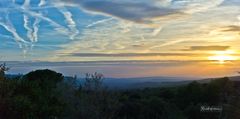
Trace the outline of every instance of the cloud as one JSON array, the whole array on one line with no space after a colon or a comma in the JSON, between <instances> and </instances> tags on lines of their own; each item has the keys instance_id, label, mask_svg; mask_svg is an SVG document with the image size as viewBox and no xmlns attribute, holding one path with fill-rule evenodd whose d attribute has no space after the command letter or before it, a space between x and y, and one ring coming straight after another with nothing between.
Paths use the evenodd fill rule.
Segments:
<instances>
[{"instance_id":1,"label":"cloud","mask_svg":"<svg viewBox=\"0 0 240 119\"><path fill-rule=\"evenodd\" d=\"M28 43L28 42L21 37L17 32L16 28L13 26L8 17L8 14L5 19L6 19L6 22L4 22L0 21L0 26L1 26L11 33L13 36L15 40L19 45L21 48L22 46L22 42L23 44Z\"/></svg>"},{"instance_id":2,"label":"cloud","mask_svg":"<svg viewBox=\"0 0 240 119\"><path fill-rule=\"evenodd\" d=\"M30 23L29 18L27 15L23 15L24 21L24 27L27 31L27 35L28 39L32 42L34 42L34 38L33 33L34 32L32 28L29 26L29 21ZM30 1L31 0L25 0L22 6L22 9L29 9Z\"/></svg>"},{"instance_id":3,"label":"cloud","mask_svg":"<svg viewBox=\"0 0 240 119\"><path fill-rule=\"evenodd\" d=\"M38 18L34 18L34 23L32 25L32 29L29 25L28 27L30 21L29 18L29 16L25 14L23 15L24 17L24 27L27 31L27 37L29 38L32 43L37 42L38 40L39 22L40 24L41 20ZM22 9L26 10L30 10L29 9L31 1L29 0L25 0L23 6L22 4ZM43 0L41 0L38 5L39 6L41 6L45 4L45 1Z\"/></svg>"},{"instance_id":4,"label":"cloud","mask_svg":"<svg viewBox=\"0 0 240 119\"><path fill-rule=\"evenodd\" d=\"M38 7L39 6L40 7L45 5L46 3L46 1L44 0L40 0Z\"/></svg>"},{"instance_id":5,"label":"cloud","mask_svg":"<svg viewBox=\"0 0 240 119\"><path fill-rule=\"evenodd\" d=\"M157 18L162 16L166 16L180 13L181 12L175 9L164 7L158 7L154 5L146 3L138 2L119 2L115 1L97 0L84 0L76 1L78 0L74 1L79 4L81 8L82 8L85 10L102 14L106 14L107 15L112 16L126 20L141 23L151 23L152 21L152 19Z\"/></svg>"},{"instance_id":6,"label":"cloud","mask_svg":"<svg viewBox=\"0 0 240 119\"><path fill-rule=\"evenodd\" d=\"M221 31L226 32L239 32L240 35L240 26L235 25L231 25L226 27Z\"/></svg>"},{"instance_id":7,"label":"cloud","mask_svg":"<svg viewBox=\"0 0 240 119\"><path fill-rule=\"evenodd\" d=\"M183 61L183 60L150 60L127 60L121 61L123 60L116 60L112 61L70 61L66 62L62 61L56 61L52 62L44 61L26 62L18 61L7 61L6 64L13 67L23 67L40 66L75 66L87 66L99 64L105 65L108 64L115 65L132 64L146 64L153 63L154 65L159 64L164 64L168 63L174 65L181 63L187 64L188 63L206 62L211 62L213 61L205 60L187 60Z\"/></svg>"},{"instance_id":8,"label":"cloud","mask_svg":"<svg viewBox=\"0 0 240 119\"><path fill-rule=\"evenodd\" d=\"M74 39L76 35L80 34L79 33L77 26L73 18L73 14L64 7L66 6L55 6L48 0L36 0L38 1L32 0L2 0L4 1L0 1L0 7L1 5L0 12L0 24L1 28L5 29L13 38L22 50L25 52L27 51L35 45L35 43L39 41L38 36L39 38L39 31L41 31L40 27L41 29L40 23L45 22L44 26L49 25L51 26L52 32L65 35L70 39ZM64 23L60 22L54 17L47 16L48 13L55 16L56 12L56 11L52 9L52 8L56 9L58 13L59 12L62 13L66 24L66 27ZM22 29L25 29L27 33L25 34ZM19 23L17 22L22 22L23 20L23 23Z\"/></svg>"},{"instance_id":9,"label":"cloud","mask_svg":"<svg viewBox=\"0 0 240 119\"><path fill-rule=\"evenodd\" d=\"M220 46L214 45L216 46L191 46L190 48L186 49L181 49L184 51L224 51L229 49L231 47L229 46Z\"/></svg>"},{"instance_id":10,"label":"cloud","mask_svg":"<svg viewBox=\"0 0 240 119\"><path fill-rule=\"evenodd\" d=\"M193 13L205 11L211 8L213 8L222 4L225 0L172 0L172 2L175 6L184 10L184 12L192 14Z\"/></svg>"},{"instance_id":11,"label":"cloud","mask_svg":"<svg viewBox=\"0 0 240 119\"><path fill-rule=\"evenodd\" d=\"M185 53L117 53L113 54L101 53L71 53L69 54L61 54L59 55L67 56L82 57L144 57L159 56L198 56L201 54Z\"/></svg>"},{"instance_id":12,"label":"cloud","mask_svg":"<svg viewBox=\"0 0 240 119\"><path fill-rule=\"evenodd\" d=\"M29 17L25 15L24 16L24 27L27 31L27 37L31 40L29 41L33 42L33 38L32 34L33 30L28 26L29 22Z\"/></svg>"},{"instance_id":13,"label":"cloud","mask_svg":"<svg viewBox=\"0 0 240 119\"><path fill-rule=\"evenodd\" d=\"M161 33L162 27L158 27L160 28L155 29L152 34L154 36L158 35L159 33L160 31Z\"/></svg>"},{"instance_id":14,"label":"cloud","mask_svg":"<svg viewBox=\"0 0 240 119\"><path fill-rule=\"evenodd\" d=\"M113 20L113 18L108 18L106 19L101 20L97 21L96 21L86 26L88 28L99 24L107 22Z\"/></svg>"},{"instance_id":15,"label":"cloud","mask_svg":"<svg viewBox=\"0 0 240 119\"><path fill-rule=\"evenodd\" d=\"M75 4L75 5L79 5L80 8L85 11L93 14L106 16L109 17L113 17L119 20L124 21L128 21L140 24L142 28L152 28L152 34L151 32L152 37L155 37L162 32L162 30L166 27L172 22L178 21L178 20L187 18L194 13L199 12L205 11L209 9L217 6L221 4L224 0L169 0L62 0L62 1ZM135 27L134 25L129 28L123 30L124 33L131 31L131 28ZM174 44L180 42L178 41L174 42L170 42L162 45L162 47L170 44ZM108 22L107 20L103 22ZM98 21L95 22L98 23Z\"/></svg>"},{"instance_id":16,"label":"cloud","mask_svg":"<svg viewBox=\"0 0 240 119\"><path fill-rule=\"evenodd\" d=\"M198 12L204 11L217 6L221 4L224 0L147 0L149 1L143 0L139 0L135 1L129 0L123 0L119 1L115 0L116 1L110 0L61 0L63 1L78 4L81 8L90 12L94 12L94 13L112 16L126 20L141 23L150 23L155 21L155 18L168 17L174 15L179 15L181 16L177 16L181 18L183 14L190 14Z\"/></svg>"},{"instance_id":17,"label":"cloud","mask_svg":"<svg viewBox=\"0 0 240 119\"><path fill-rule=\"evenodd\" d=\"M66 22L68 27L70 30L69 37L71 40L75 39L75 38L79 33L78 29L77 28L76 22L74 21L72 13L65 7L63 6L59 6L55 5L55 6L64 17L65 18L65 22ZM54 1L58 2L60 2L62 1L56 0Z\"/></svg>"},{"instance_id":18,"label":"cloud","mask_svg":"<svg viewBox=\"0 0 240 119\"><path fill-rule=\"evenodd\" d=\"M42 13L40 13L24 9L20 9L22 12L35 18L40 19L46 21L54 27L55 27L55 31L56 29L59 33L68 34L68 29L54 21L54 20L51 19L42 15Z\"/></svg>"},{"instance_id":19,"label":"cloud","mask_svg":"<svg viewBox=\"0 0 240 119\"><path fill-rule=\"evenodd\" d=\"M0 22L0 26L1 26L11 33L13 35L14 39L18 44L20 48L23 48L23 44L27 43L27 41L26 41L21 37L19 35L16 31L16 30L13 26L6 24L2 22Z\"/></svg>"},{"instance_id":20,"label":"cloud","mask_svg":"<svg viewBox=\"0 0 240 119\"><path fill-rule=\"evenodd\" d=\"M40 19L36 18L33 24L33 41L36 42L38 41L38 35L39 27L39 23L42 21Z\"/></svg>"}]
</instances>

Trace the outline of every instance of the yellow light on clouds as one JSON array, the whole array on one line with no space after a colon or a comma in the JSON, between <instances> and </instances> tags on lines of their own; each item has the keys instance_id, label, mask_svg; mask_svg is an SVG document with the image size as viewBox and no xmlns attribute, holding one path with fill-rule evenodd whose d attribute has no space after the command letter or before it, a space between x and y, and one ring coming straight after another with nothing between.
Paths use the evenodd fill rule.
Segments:
<instances>
[{"instance_id":1,"label":"yellow light on clouds","mask_svg":"<svg viewBox=\"0 0 240 119\"><path fill-rule=\"evenodd\" d=\"M237 57L233 56L234 53L235 55L235 51L229 51L231 50L227 51L219 51L213 52L214 55L213 56L209 56L208 59L210 60L217 61L221 64L223 64L227 61L233 61L237 60Z\"/></svg>"}]
</instances>

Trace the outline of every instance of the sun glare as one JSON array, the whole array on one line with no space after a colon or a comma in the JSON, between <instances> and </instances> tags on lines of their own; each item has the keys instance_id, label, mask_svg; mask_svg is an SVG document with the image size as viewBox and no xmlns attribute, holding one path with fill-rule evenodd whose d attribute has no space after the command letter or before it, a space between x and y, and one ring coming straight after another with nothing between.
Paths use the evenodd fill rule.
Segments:
<instances>
[{"instance_id":1,"label":"sun glare","mask_svg":"<svg viewBox=\"0 0 240 119\"><path fill-rule=\"evenodd\" d=\"M227 61L233 61L237 60L237 57L236 57L232 55L236 53L233 51L217 51L219 52L214 52L214 55L207 58L210 60L214 61L218 61L220 63L218 64L223 64Z\"/></svg>"}]
</instances>

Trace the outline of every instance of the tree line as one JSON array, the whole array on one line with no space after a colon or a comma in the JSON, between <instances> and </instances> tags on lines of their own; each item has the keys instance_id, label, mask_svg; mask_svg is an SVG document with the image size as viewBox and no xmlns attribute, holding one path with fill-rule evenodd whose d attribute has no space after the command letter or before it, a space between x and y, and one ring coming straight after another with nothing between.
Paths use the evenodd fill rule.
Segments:
<instances>
[{"instance_id":1,"label":"tree line","mask_svg":"<svg viewBox=\"0 0 240 119\"><path fill-rule=\"evenodd\" d=\"M240 83L236 81L232 81L227 78L222 78L213 80L208 83L203 83L193 82L186 85L171 87L150 88L129 90L108 90L103 84L104 76L98 73L90 74L86 74L84 81L81 85L76 77L66 79L61 73L46 69L47 70L38 70L30 72L24 75L11 78L5 77L0 81L0 118L3 119L239 119L240 107L239 95L240 93ZM222 107L222 111L201 111L201 106Z\"/></svg>"}]
</instances>

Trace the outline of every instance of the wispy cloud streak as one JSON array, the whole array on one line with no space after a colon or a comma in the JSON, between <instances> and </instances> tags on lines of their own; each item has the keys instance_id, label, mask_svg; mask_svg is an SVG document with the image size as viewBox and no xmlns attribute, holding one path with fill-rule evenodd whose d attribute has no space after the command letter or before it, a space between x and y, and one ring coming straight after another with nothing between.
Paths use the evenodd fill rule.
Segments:
<instances>
[{"instance_id":1,"label":"wispy cloud streak","mask_svg":"<svg viewBox=\"0 0 240 119\"><path fill-rule=\"evenodd\" d=\"M40 28L39 24L41 21L42 20L36 17L34 20L33 27L33 34L32 32L33 37L33 41L36 42L38 41L38 36L39 26ZM46 3L46 1L44 0L40 0L39 4L37 5L40 7L44 6Z\"/></svg>"},{"instance_id":2,"label":"wispy cloud streak","mask_svg":"<svg viewBox=\"0 0 240 119\"><path fill-rule=\"evenodd\" d=\"M30 40L31 42L35 41L33 39L33 30L28 26L29 22L29 17L25 15L23 15L24 19L24 27L27 31L27 36Z\"/></svg>"},{"instance_id":3,"label":"wispy cloud streak","mask_svg":"<svg viewBox=\"0 0 240 119\"><path fill-rule=\"evenodd\" d=\"M55 7L56 8L58 9L60 13L64 16L65 20L66 23L70 31L69 36L69 37L72 41L79 33L78 28L77 30L76 22L74 21L72 13L63 5L60 6L54 3L52 3ZM59 3L57 4L62 4L60 0L55 0L53 1Z\"/></svg>"},{"instance_id":4,"label":"wispy cloud streak","mask_svg":"<svg viewBox=\"0 0 240 119\"><path fill-rule=\"evenodd\" d=\"M46 4L46 0L40 0L39 4L37 5L40 7L45 5Z\"/></svg>"},{"instance_id":5,"label":"wispy cloud streak","mask_svg":"<svg viewBox=\"0 0 240 119\"><path fill-rule=\"evenodd\" d=\"M23 11L21 12L23 12L32 16L36 18L42 19L43 20L49 22L49 24L50 24L54 27L56 28L54 29L60 33L67 35L68 31L68 29L67 29L63 26L61 25L49 18L44 16L40 13L39 13L32 11L24 9L19 9Z\"/></svg>"},{"instance_id":6,"label":"wispy cloud streak","mask_svg":"<svg viewBox=\"0 0 240 119\"><path fill-rule=\"evenodd\" d=\"M87 28L92 27L96 25L100 24L113 20L113 18L106 18L108 19L104 19L102 20L96 21L86 26Z\"/></svg>"},{"instance_id":7,"label":"wispy cloud streak","mask_svg":"<svg viewBox=\"0 0 240 119\"><path fill-rule=\"evenodd\" d=\"M33 41L36 42L38 41L38 35L39 27L39 23L42 21L40 19L36 18L33 24Z\"/></svg>"},{"instance_id":8,"label":"wispy cloud streak","mask_svg":"<svg viewBox=\"0 0 240 119\"><path fill-rule=\"evenodd\" d=\"M72 17L72 13L67 10L67 9L63 7L59 8L58 6L59 11L64 15L66 23L67 23L69 28L71 32L70 35L70 39L72 39L73 40L79 33L78 29L76 28L76 24Z\"/></svg>"},{"instance_id":9,"label":"wispy cloud streak","mask_svg":"<svg viewBox=\"0 0 240 119\"><path fill-rule=\"evenodd\" d=\"M163 27L158 27L160 28L156 28L153 32L152 35L155 36L156 36L161 32L162 28Z\"/></svg>"},{"instance_id":10,"label":"wispy cloud streak","mask_svg":"<svg viewBox=\"0 0 240 119\"><path fill-rule=\"evenodd\" d=\"M0 25L6 29L6 30L12 34L15 40L19 45L20 48L23 48L24 43L26 45L28 42L21 37L17 32L16 29L12 24L8 17L8 14L7 14L5 19L7 20L4 22L0 21Z\"/></svg>"},{"instance_id":11,"label":"wispy cloud streak","mask_svg":"<svg viewBox=\"0 0 240 119\"><path fill-rule=\"evenodd\" d=\"M38 23L41 21L37 18L35 18L34 21L32 28L30 28L28 24L29 24L29 18L28 16L24 14L24 27L27 31L27 37L29 38L32 43L37 42L38 40ZM28 10L30 5L30 0L25 0L23 5L22 8L23 9Z\"/></svg>"}]
</instances>

